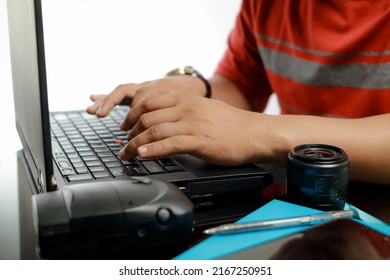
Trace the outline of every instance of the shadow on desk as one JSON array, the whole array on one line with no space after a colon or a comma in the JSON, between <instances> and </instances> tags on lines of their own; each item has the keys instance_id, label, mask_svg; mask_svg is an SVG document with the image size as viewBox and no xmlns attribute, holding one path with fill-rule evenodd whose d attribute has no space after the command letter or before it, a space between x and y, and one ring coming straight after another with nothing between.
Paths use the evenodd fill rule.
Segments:
<instances>
[{"instance_id":1,"label":"shadow on desk","mask_svg":"<svg viewBox=\"0 0 390 280\"><path fill-rule=\"evenodd\" d=\"M349 186L348 197L347 201L353 205L383 221L390 225L390 186L386 185L380 185L368 184L356 183L352 182Z\"/></svg>"}]
</instances>

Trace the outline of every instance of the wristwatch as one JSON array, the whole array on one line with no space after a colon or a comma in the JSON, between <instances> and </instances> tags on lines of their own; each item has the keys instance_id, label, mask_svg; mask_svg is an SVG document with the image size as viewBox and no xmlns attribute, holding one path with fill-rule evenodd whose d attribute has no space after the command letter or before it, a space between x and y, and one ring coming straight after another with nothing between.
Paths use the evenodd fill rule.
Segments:
<instances>
[{"instance_id":1,"label":"wristwatch","mask_svg":"<svg viewBox=\"0 0 390 280\"><path fill-rule=\"evenodd\" d=\"M212 93L211 91L211 87L207 79L204 78L202 74L191 66L183 66L185 67L181 67L171 70L164 76L169 77L181 75L188 75L196 77L202 80L205 85L206 89L206 92L205 97L207 98L211 98Z\"/></svg>"}]
</instances>

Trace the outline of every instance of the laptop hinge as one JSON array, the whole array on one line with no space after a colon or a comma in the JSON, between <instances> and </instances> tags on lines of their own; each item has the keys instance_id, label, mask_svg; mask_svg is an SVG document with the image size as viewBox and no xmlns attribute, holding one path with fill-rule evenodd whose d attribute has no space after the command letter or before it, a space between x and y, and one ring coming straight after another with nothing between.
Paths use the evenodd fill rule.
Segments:
<instances>
[{"instance_id":1,"label":"laptop hinge","mask_svg":"<svg viewBox=\"0 0 390 280\"><path fill-rule=\"evenodd\" d=\"M58 190L57 181L55 176L53 175L51 175L50 185L50 189L53 190Z\"/></svg>"}]
</instances>

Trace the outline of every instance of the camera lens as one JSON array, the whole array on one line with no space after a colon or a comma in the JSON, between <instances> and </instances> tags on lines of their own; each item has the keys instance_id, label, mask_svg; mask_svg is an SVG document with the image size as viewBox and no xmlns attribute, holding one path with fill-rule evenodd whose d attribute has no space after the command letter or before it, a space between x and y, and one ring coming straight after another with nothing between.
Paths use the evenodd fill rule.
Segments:
<instances>
[{"instance_id":1,"label":"camera lens","mask_svg":"<svg viewBox=\"0 0 390 280\"><path fill-rule=\"evenodd\" d=\"M349 178L349 160L347 154L341 149L334 146L319 144L308 144L295 147L288 155L287 184L287 197L289 201L306 206L326 211L329 210L340 210L344 208L347 194L347 189Z\"/></svg>"}]
</instances>

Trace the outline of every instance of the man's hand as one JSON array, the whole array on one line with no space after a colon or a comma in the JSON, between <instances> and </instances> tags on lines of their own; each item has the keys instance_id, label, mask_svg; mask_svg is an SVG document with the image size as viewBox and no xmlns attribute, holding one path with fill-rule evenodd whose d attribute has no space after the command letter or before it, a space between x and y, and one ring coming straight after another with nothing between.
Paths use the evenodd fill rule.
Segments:
<instances>
[{"instance_id":1,"label":"man's hand","mask_svg":"<svg viewBox=\"0 0 390 280\"><path fill-rule=\"evenodd\" d=\"M259 114L239 109L220 101L205 98L194 95L182 94L165 94L163 95L151 95L135 105L129 112L126 118L121 125L121 129L126 131L131 130L128 143L119 154L121 158L128 159L135 156L146 157L160 157L180 153L188 153L214 163L229 165L236 165L255 161L255 141L262 141L254 134L259 131L255 128L256 124L254 120Z\"/></svg>"},{"instance_id":2,"label":"man's hand","mask_svg":"<svg viewBox=\"0 0 390 280\"><path fill-rule=\"evenodd\" d=\"M128 105L132 107L139 103L146 98L152 96L176 93L182 93L203 96L205 91L203 82L199 78L186 75L181 76L170 77L138 84L134 83L124 84L117 87L109 95L91 95L90 99L95 103L87 108L87 112L91 114L95 114L99 117L106 117L112 109L117 105Z\"/></svg>"},{"instance_id":3,"label":"man's hand","mask_svg":"<svg viewBox=\"0 0 390 280\"><path fill-rule=\"evenodd\" d=\"M213 90L213 99L204 98L204 84L199 78L183 75L138 84L132 83L121 85L107 95L91 95L91 100L95 103L87 108L87 112L102 117L106 117L116 105L128 105L132 107L129 114L122 124L121 128L126 131L131 130L128 145L121 151L120 156L126 160L134 156L153 157L165 156L177 153L189 153L212 162L227 165L241 164L255 161L255 149L252 145L255 139L262 139L253 136L258 130L260 122L250 121L261 115L246 111L250 106L235 86L228 79L218 76L213 76L210 80ZM214 97L223 101L215 101Z\"/></svg>"}]
</instances>

